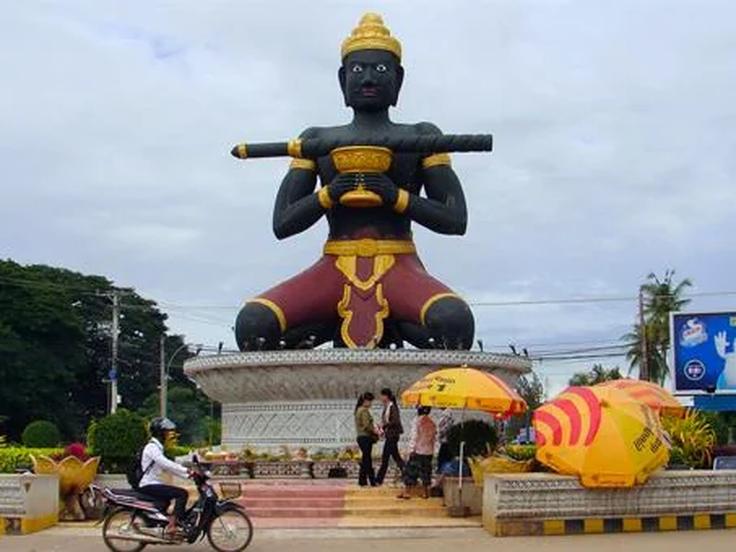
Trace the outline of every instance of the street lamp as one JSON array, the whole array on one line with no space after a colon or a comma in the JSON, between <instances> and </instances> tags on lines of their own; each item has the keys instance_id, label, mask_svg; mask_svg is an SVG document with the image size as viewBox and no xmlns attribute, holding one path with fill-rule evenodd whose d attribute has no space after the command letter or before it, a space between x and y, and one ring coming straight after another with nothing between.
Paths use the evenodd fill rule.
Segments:
<instances>
[{"instance_id":1,"label":"street lamp","mask_svg":"<svg viewBox=\"0 0 736 552\"><path fill-rule=\"evenodd\" d=\"M160 382L160 417L167 417L167 404L168 382L170 369L174 359L179 352L189 347L196 347L196 351L195 356L199 354L204 346L200 344L184 343L177 348L170 356L168 362L164 363L165 348L164 350L165 337L162 337L161 344Z\"/></svg>"}]
</instances>

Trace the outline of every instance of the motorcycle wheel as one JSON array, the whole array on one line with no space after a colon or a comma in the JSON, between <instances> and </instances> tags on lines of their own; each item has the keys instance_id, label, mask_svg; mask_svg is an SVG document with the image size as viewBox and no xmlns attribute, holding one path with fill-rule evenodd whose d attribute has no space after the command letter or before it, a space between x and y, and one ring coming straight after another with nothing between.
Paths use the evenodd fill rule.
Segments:
<instances>
[{"instance_id":1,"label":"motorcycle wheel","mask_svg":"<svg viewBox=\"0 0 736 552\"><path fill-rule=\"evenodd\" d=\"M110 513L106 518L103 525L102 532L103 540L108 548L114 552L139 552L145 548L146 544L132 540L127 540L123 538L116 538L116 536L133 536L139 532L132 526L134 522L141 524L146 524L143 517L125 509L119 509Z\"/></svg>"},{"instance_id":2,"label":"motorcycle wheel","mask_svg":"<svg viewBox=\"0 0 736 552\"><path fill-rule=\"evenodd\" d=\"M246 548L251 542L253 535L253 526L245 511L233 509L224 512L212 520L207 529L207 537L209 542L212 547L219 552L240 552Z\"/></svg>"}]
</instances>

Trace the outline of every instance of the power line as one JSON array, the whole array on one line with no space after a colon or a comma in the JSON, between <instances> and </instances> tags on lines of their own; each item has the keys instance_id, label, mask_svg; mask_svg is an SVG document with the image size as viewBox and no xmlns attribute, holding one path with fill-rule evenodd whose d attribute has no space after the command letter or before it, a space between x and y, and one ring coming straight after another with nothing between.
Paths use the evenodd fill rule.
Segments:
<instances>
[{"instance_id":1,"label":"power line","mask_svg":"<svg viewBox=\"0 0 736 552\"><path fill-rule=\"evenodd\" d=\"M634 302L638 300L638 295L612 295L610 296L590 296L520 300L496 301L468 301L469 305L478 307L495 306L528 306L543 305L600 303L615 302ZM0 283L30 287L51 287L56 289L79 290L88 294L96 295L101 293L98 287L87 287L51 282L44 282L33 279L0 277ZM226 309L237 309L241 305L189 305L172 303L161 301L156 303L162 307L174 309L203 310ZM736 290L695 292L680 295L681 299L694 298L729 296L736 296ZM673 297L673 294L659 294L651 296L652 299ZM122 292L133 293L132 288L115 288ZM136 307L145 308L144 306L135 305Z\"/></svg>"},{"instance_id":2,"label":"power line","mask_svg":"<svg viewBox=\"0 0 736 552\"><path fill-rule=\"evenodd\" d=\"M531 360L535 360L540 362L549 361L561 361L584 360L611 358L622 358L627 356L627 353L624 352L620 353L599 354L583 355L560 356L558 357L553 356L541 357L531 357Z\"/></svg>"},{"instance_id":3,"label":"power line","mask_svg":"<svg viewBox=\"0 0 736 552\"><path fill-rule=\"evenodd\" d=\"M570 350L546 350L534 351L538 356L561 355L584 353L593 353L599 351L611 351L613 349L631 348L632 343L619 343L607 346L582 348Z\"/></svg>"},{"instance_id":4,"label":"power line","mask_svg":"<svg viewBox=\"0 0 736 552\"><path fill-rule=\"evenodd\" d=\"M554 299L524 300L487 302L482 301L476 302L467 303L472 306L524 306L545 305L568 304L607 303L608 302L633 302L638 301L638 296L600 296L596 297L577 297ZM678 296L684 299L703 297L720 296L736 296L736 291L714 291L712 292L700 292L685 294ZM658 295L649 296L654 299L675 297L675 294L658 294Z\"/></svg>"},{"instance_id":5,"label":"power line","mask_svg":"<svg viewBox=\"0 0 736 552\"><path fill-rule=\"evenodd\" d=\"M540 305L575 304L618 302L634 302L638 300L638 296L621 296L600 296L555 298L532 300L486 301L467 301L468 305L481 307L492 306L529 306ZM210 310L226 309L230 310L240 308L240 305L189 305L161 302L160 305L175 309ZM724 296L736 296L736 291L724 291L698 292L679 295L682 299ZM674 294L660 294L651 296L652 299L674 297Z\"/></svg>"}]
</instances>

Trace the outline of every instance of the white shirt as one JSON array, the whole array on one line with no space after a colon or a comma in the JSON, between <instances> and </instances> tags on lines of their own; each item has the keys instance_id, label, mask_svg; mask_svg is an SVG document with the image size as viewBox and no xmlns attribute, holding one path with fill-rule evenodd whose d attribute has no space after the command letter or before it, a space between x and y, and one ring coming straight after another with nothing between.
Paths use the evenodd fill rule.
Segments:
<instances>
[{"instance_id":1,"label":"white shirt","mask_svg":"<svg viewBox=\"0 0 736 552\"><path fill-rule=\"evenodd\" d=\"M388 424L390 417L391 408L393 407L393 403L389 402L386 406L383 413L382 420L382 424L384 427Z\"/></svg>"},{"instance_id":2,"label":"white shirt","mask_svg":"<svg viewBox=\"0 0 736 552\"><path fill-rule=\"evenodd\" d=\"M143 473L139 486L156 485L167 484L161 478L164 471L169 472L183 478L188 478L188 470L183 466L165 457L163 445L156 438L152 438L143 450L141 462Z\"/></svg>"}]
</instances>

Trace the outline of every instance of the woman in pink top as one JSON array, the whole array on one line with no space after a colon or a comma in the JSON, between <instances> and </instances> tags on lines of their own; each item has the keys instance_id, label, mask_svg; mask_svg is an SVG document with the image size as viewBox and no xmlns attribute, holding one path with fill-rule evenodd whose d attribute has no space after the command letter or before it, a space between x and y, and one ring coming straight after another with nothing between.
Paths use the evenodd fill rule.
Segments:
<instances>
[{"instance_id":1,"label":"woman in pink top","mask_svg":"<svg viewBox=\"0 0 736 552\"><path fill-rule=\"evenodd\" d=\"M418 407L417 416L412 427L409 451L410 457L404 471L404 482L405 488L398 498L409 499L408 488L415 487L421 478L425 498L429 498L429 491L432 480L432 463L435 447L437 428L435 423L429 415L431 411L431 407Z\"/></svg>"}]
</instances>

